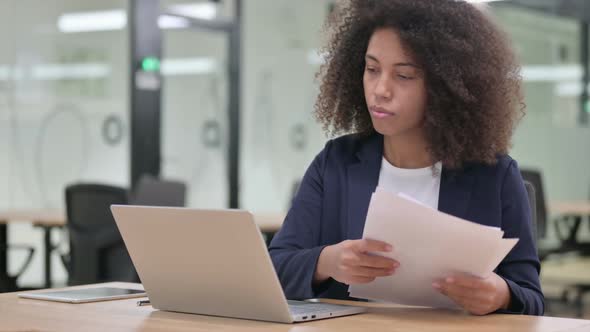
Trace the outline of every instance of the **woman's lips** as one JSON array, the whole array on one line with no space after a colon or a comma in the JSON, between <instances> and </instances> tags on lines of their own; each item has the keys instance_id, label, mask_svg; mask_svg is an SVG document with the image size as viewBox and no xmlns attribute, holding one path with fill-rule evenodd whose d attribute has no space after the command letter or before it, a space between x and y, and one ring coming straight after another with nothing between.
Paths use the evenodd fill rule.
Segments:
<instances>
[{"instance_id":1,"label":"woman's lips","mask_svg":"<svg viewBox=\"0 0 590 332\"><path fill-rule=\"evenodd\" d=\"M375 106L373 106L369 108L370 113L375 117L380 119L390 117L395 115L395 113L391 112L388 111L381 107Z\"/></svg>"}]
</instances>

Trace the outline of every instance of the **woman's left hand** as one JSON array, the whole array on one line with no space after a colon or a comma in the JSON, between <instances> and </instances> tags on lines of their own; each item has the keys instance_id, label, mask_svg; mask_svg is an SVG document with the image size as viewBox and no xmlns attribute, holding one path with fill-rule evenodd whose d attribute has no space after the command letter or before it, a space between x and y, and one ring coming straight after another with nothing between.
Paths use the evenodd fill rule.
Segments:
<instances>
[{"instance_id":1,"label":"woman's left hand","mask_svg":"<svg viewBox=\"0 0 590 332\"><path fill-rule=\"evenodd\" d=\"M433 287L472 314L477 315L484 315L495 311L499 309L507 309L510 303L511 297L509 288L505 280L493 272L490 277L484 279L476 277L464 275L455 275L433 283Z\"/></svg>"}]
</instances>

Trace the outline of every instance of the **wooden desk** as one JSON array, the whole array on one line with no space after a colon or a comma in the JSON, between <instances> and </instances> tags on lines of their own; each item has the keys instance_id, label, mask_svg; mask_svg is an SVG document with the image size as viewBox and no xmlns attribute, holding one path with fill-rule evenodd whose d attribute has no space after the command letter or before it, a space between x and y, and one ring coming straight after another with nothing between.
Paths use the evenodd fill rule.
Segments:
<instances>
[{"instance_id":1,"label":"wooden desk","mask_svg":"<svg viewBox=\"0 0 590 332\"><path fill-rule=\"evenodd\" d=\"M550 212L555 215L562 216L590 216L590 201L574 201L570 202L552 202L550 205Z\"/></svg>"},{"instance_id":2,"label":"wooden desk","mask_svg":"<svg viewBox=\"0 0 590 332\"><path fill-rule=\"evenodd\" d=\"M486 332L490 331L567 332L590 331L590 320L508 315L473 316L457 311L411 308L396 306L374 306L365 314L297 324L282 324L215 317L158 311L149 306L136 307L137 299L81 304L67 304L17 298L16 293L0 294L0 331L191 331L281 331L304 332L341 331L429 331L438 332L473 331ZM141 288L139 284L111 283L106 286ZM90 285L85 287L94 287L98 285Z\"/></svg>"},{"instance_id":3,"label":"wooden desk","mask_svg":"<svg viewBox=\"0 0 590 332\"><path fill-rule=\"evenodd\" d=\"M4 224L16 222L30 222L36 226L54 227L65 226L66 222L65 212L57 210L35 209L26 210L24 209L14 209L10 210L0 211L0 224ZM277 232L281 227L286 215L283 213L253 213L255 221L262 232Z\"/></svg>"},{"instance_id":4,"label":"wooden desk","mask_svg":"<svg viewBox=\"0 0 590 332\"><path fill-rule=\"evenodd\" d=\"M554 219L554 225L557 237L561 242L561 246L560 250L564 252L573 251L578 251L585 255L590 253L590 243L584 242L583 243L578 240L578 232L584 219L585 220L590 223L590 201L573 201L569 202L553 202L549 205L551 214L557 219Z\"/></svg>"},{"instance_id":5,"label":"wooden desk","mask_svg":"<svg viewBox=\"0 0 590 332\"><path fill-rule=\"evenodd\" d=\"M276 233L281 227L286 215L282 213L253 213L254 218L256 223L260 229L264 233Z\"/></svg>"},{"instance_id":6,"label":"wooden desk","mask_svg":"<svg viewBox=\"0 0 590 332\"><path fill-rule=\"evenodd\" d=\"M51 277L51 254L53 250L53 246L51 242L51 229L55 227L62 227L66 225L66 217L64 212L59 210L41 209L11 209L0 211L0 247L9 243L6 224L18 222L25 222L32 223L33 226L42 228L44 232L44 284L45 288L50 288L52 284ZM254 218L261 231L265 233L270 240L273 234L279 230L286 215L279 213L254 213ZM8 276L8 255L5 250L0 256L0 278Z\"/></svg>"},{"instance_id":7,"label":"wooden desk","mask_svg":"<svg viewBox=\"0 0 590 332\"><path fill-rule=\"evenodd\" d=\"M0 211L0 223L26 222L33 223L33 225L48 226L64 226L66 222L66 218L64 212L59 210L43 209L10 209L6 210Z\"/></svg>"}]
</instances>

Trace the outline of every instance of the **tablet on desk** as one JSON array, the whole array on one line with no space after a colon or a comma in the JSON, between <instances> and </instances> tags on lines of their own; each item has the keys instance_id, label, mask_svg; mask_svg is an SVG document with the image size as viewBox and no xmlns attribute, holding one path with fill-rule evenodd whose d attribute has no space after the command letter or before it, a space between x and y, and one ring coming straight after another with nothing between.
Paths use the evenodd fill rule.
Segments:
<instances>
[{"instance_id":1,"label":"tablet on desk","mask_svg":"<svg viewBox=\"0 0 590 332\"><path fill-rule=\"evenodd\" d=\"M91 288L67 290L21 293L17 295L22 298L45 300L70 303L83 303L131 298L142 297L146 297L146 292L142 290L108 287L99 287L95 288Z\"/></svg>"}]
</instances>

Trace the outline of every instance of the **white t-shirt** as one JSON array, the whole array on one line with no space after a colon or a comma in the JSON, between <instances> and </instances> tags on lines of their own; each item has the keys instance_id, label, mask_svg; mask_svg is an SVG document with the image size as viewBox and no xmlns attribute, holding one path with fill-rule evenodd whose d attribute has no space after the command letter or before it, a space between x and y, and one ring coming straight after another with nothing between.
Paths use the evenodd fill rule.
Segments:
<instances>
[{"instance_id":1,"label":"white t-shirt","mask_svg":"<svg viewBox=\"0 0 590 332\"><path fill-rule=\"evenodd\" d=\"M442 170L442 163L439 162L434 165L436 170L434 175L431 166L425 168L415 169L405 169L396 167L389 163L383 156L378 185L379 187L395 194L402 193L406 194L420 202L434 209L438 209L439 194L440 188L440 181Z\"/></svg>"}]
</instances>

